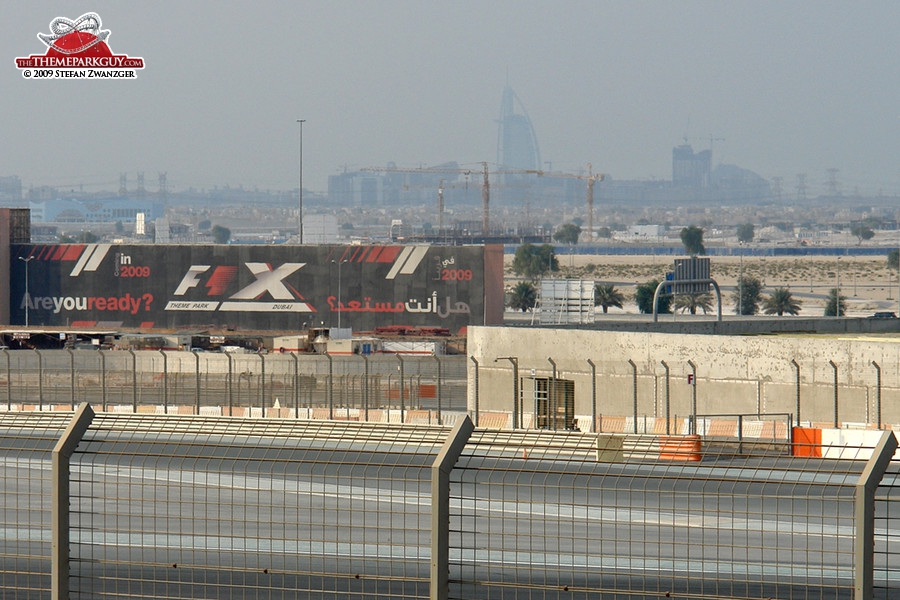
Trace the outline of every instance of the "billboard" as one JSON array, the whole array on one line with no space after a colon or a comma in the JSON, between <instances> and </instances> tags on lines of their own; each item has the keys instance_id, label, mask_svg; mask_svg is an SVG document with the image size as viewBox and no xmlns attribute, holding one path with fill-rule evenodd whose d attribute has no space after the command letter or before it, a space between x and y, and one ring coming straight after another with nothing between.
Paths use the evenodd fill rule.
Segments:
<instances>
[{"instance_id":1,"label":"billboard","mask_svg":"<svg viewBox=\"0 0 900 600\"><path fill-rule=\"evenodd\" d=\"M268 331L304 329L315 326L352 328L359 331L394 325L448 329L452 334L469 325L497 324L502 318L502 247L498 246L342 245L303 246L221 245L136 245L80 244L50 245L12 244L10 260L11 323L32 326L126 328L226 328Z\"/></svg>"}]
</instances>

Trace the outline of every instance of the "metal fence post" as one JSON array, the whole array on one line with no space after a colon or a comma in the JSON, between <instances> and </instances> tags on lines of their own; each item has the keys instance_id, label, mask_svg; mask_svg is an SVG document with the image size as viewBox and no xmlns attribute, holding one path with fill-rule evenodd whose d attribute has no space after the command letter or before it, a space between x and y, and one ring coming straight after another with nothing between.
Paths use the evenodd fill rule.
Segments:
<instances>
[{"instance_id":1,"label":"metal fence post","mask_svg":"<svg viewBox=\"0 0 900 600\"><path fill-rule=\"evenodd\" d=\"M795 367L796 371L796 426L800 427L801 416L800 415L801 408L800 401L800 367L796 360L792 358L791 363Z\"/></svg>"},{"instance_id":2,"label":"metal fence post","mask_svg":"<svg viewBox=\"0 0 900 600\"><path fill-rule=\"evenodd\" d=\"M228 402L229 416L233 416L233 358L231 353L227 351L226 355L228 362L228 378L227 382L228 396Z\"/></svg>"},{"instance_id":3,"label":"metal fence post","mask_svg":"<svg viewBox=\"0 0 900 600\"><path fill-rule=\"evenodd\" d=\"M328 360L328 397L329 417L330 421L334 419L334 401L333 394L334 390L333 375L333 359L330 354L326 352L325 355Z\"/></svg>"},{"instance_id":4,"label":"metal fence post","mask_svg":"<svg viewBox=\"0 0 900 600\"><path fill-rule=\"evenodd\" d=\"M437 425L443 425L442 414L442 365L438 355L432 355L437 364L436 392L437 412Z\"/></svg>"},{"instance_id":5,"label":"metal fence post","mask_svg":"<svg viewBox=\"0 0 900 600\"><path fill-rule=\"evenodd\" d=\"M557 363L550 357L546 358L552 367L552 378L548 387L548 396L550 411L550 418L552 418L552 430L558 430L558 400L556 391L557 369Z\"/></svg>"},{"instance_id":6,"label":"metal fence post","mask_svg":"<svg viewBox=\"0 0 900 600\"><path fill-rule=\"evenodd\" d=\"M66 348L66 350L69 354L70 358L70 397L71 409L74 411L76 407L76 397L75 374L75 362L74 353L71 348Z\"/></svg>"},{"instance_id":7,"label":"metal fence post","mask_svg":"<svg viewBox=\"0 0 900 600\"><path fill-rule=\"evenodd\" d=\"M637 433L637 415L638 411L637 376L637 366L632 359L628 359L628 362L632 368L633 374L633 404L634 424L633 428L636 435Z\"/></svg>"},{"instance_id":8,"label":"metal fence post","mask_svg":"<svg viewBox=\"0 0 900 600\"><path fill-rule=\"evenodd\" d=\"M160 350L163 360L163 402L164 414L168 414L168 379L167 356L164 350Z\"/></svg>"},{"instance_id":9,"label":"metal fence post","mask_svg":"<svg viewBox=\"0 0 900 600\"><path fill-rule=\"evenodd\" d=\"M43 411L43 401L44 397L43 390L43 365L42 356L39 350L35 348L34 351L37 357L38 361L38 389L39 411Z\"/></svg>"},{"instance_id":10,"label":"metal fence post","mask_svg":"<svg viewBox=\"0 0 900 600\"><path fill-rule=\"evenodd\" d=\"M400 382L399 386L400 398L400 422L405 423L405 399L404 376L404 360L400 354L396 354L399 364ZM477 422L477 416L476 418L476 424Z\"/></svg>"},{"instance_id":11,"label":"metal fence post","mask_svg":"<svg viewBox=\"0 0 900 600\"><path fill-rule=\"evenodd\" d=\"M369 422L369 362L366 354L360 354L361 357L364 363L364 380L362 386L364 409L364 420Z\"/></svg>"},{"instance_id":12,"label":"metal fence post","mask_svg":"<svg viewBox=\"0 0 900 600\"><path fill-rule=\"evenodd\" d=\"M877 428L882 429L882 374L880 365L873 360L872 363L876 370L876 412Z\"/></svg>"},{"instance_id":13,"label":"metal fence post","mask_svg":"<svg viewBox=\"0 0 900 600\"><path fill-rule=\"evenodd\" d=\"M592 392L591 410L591 421L590 432L595 434L597 429L596 425L597 419L597 397L596 374L596 365L591 359L587 359L587 362L591 368L591 378L592 384L591 388Z\"/></svg>"},{"instance_id":14,"label":"metal fence post","mask_svg":"<svg viewBox=\"0 0 900 600\"><path fill-rule=\"evenodd\" d=\"M137 383L136 379L137 375L136 360L136 355L133 349L128 348L128 352L131 354L132 360L132 390L133 412L137 414Z\"/></svg>"},{"instance_id":15,"label":"metal fence post","mask_svg":"<svg viewBox=\"0 0 900 600\"><path fill-rule=\"evenodd\" d=\"M429 600L447 600L449 596L450 528L450 475L474 429L474 424L466 414L456 425L445 440L431 467L431 555Z\"/></svg>"},{"instance_id":16,"label":"metal fence post","mask_svg":"<svg viewBox=\"0 0 900 600\"><path fill-rule=\"evenodd\" d=\"M265 356L262 352L258 352L261 364L260 386L261 402L261 414L262 418L266 418L266 396L265 392L266 388L265 379L266 375L265 362Z\"/></svg>"},{"instance_id":17,"label":"metal fence post","mask_svg":"<svg viewBox=\"0 0 900 600\"><path fill-rule=\"evenodd\" d=\"M102 349L98 348L98 356L100 357L101 367L101 376L100 376L102 391L102 409L105 413L107 409L107 394L106 371L106 359Z\"/></svg>"},{"instance_id":18,"label":"metal fence post","mask_svg":"<svg viewBox=\"0 0 900 600\"><path fill-rule=\"evenodd\" d=\"M259 368L260 372L259 379L259 387L260 403L262 410L262 415L264 419L266 416L266 355L259 351Z\"/></svg>"},{"instance_id":19,"label":"metal fence post","mask_svg":"<svg viewBox=\"0 0 900 600\"><path fill-rule=\"evenodd\" d=\"M697 400L696 383L697 385L696 376L696 366L690 359L686 362L692 368L691 391L692 403L691 434L696 435L698 431L697 414Z\"/></svg>"},{"instance_id":20,"label":"metal fence post","mask_svg":"<svg viewBox=\"0 0 900 600\"><path fill-rule=\"evenodd\" d=\"M855 492L855 525L856 535L854 541L854 600L870 600L874 595L874 559L875 537L875 493L898 445L897 439L891 431L884 431L880 439L859 478Z\"/></svg>"},{"instance_id":21,"label":"metal fence post","mask_svg":"<svg viewBox=\"0 0 900 600\"><path fill-rule=\"evenodd\" d=\"M52 476L51 521L51 600L69 600L69 555L70 539L69 520L70 500L69 496L70 472L70 459L78 444L91 423L95 413L88 403L83 403L78 409L64 432L52 450L51 461Z\"/></svg>"},{"instance_id":22,"label":"metal fence post","mask_svg":"<svg viewBox=\"0 0 900 600\"><path fill-rule=\"evenodd\" d=\"M195 383L196 387L195 391L196 399L196 414L199 415L201 406L201 395L200 372L200 359L198 350L193 352L195 359Z\"/></svg>"},{"instance_id":23,"label":"metal fence post","mask_svg":"<svg viewBox=\"0 0 900 600\"><path fill-rule=\"evenodd\" d=\"M507 360L512 364L513 384L512 422L512 428L515 429L520 428L521 424L521 417L519 407L520 398L518 382L519 378L518 369L518 357L514 356L495 357L494 362L501 360Z\"/></svg>"},{"instance_id":24,"label":"metal fence post","mask_svg":"<svg viewBox=\"0 0 900 600\"><path fill-rule=\"evenodd\" d=\"M474 411L473 409L474 423L475 427L478 427L479 409L479 364L477 360L474 356L470 356L470 360L473 362L475 370L473 384L474 382ZM402 380L401 382L401 395L402 393Z\"/></svg>"},{"instance_id":25,"label":"metal fence post","mask_svg":"<svg viewBox=\"0 0 900 600\"><path fill-rule=\"evenodd\" d=\"M666 435L671 435L670 403L670 370L668 364L663 360L660 361L665 371L665 409L666 431Z\"/></svg>"},{"instance_id":26,"label":"metal fence post","mask_svg":"<svg viewBox=\"0 0 900 600\"><path fill-rule=\"evenodd\" d=\"M839 413L838 368L834 361L828 360L833 369L833 385L834 405L833 409L834 415L833 414L834 420L833 425L835 429L839 428Z\"/></svg>"},{"instance_id":27,"label":"metal fence post","mask_svg":"<svg viewBox=\"0 0 900 600\"><path fill-rule=\"evenodd\" d=\"M300 383L299 374L299 359L296 352L291 352L291 356L293 360L294 367L293 404L295 418L299 418L299 381Z\"/></svg>"}]
</instances>

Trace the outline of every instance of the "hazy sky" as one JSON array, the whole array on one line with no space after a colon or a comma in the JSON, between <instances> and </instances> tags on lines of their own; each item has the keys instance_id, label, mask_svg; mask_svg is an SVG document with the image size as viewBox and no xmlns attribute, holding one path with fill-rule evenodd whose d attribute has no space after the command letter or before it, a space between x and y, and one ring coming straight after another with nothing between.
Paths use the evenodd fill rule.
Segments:
<instances>
[{"instance_id":1,"label":"hazy sky","mask_svg":"<svg viewBox=\"0 0 900 600\"><path fill-rule=\"evenodd\" d=\"M4 0L0 85L0 176L18 174L25 184L117 188L120 173L127 172L131 188L142 170L149 190L155 191L159 171L167 171L170 190L226 185L282 190L298 186L298 118L303 118L303 187L324 192L330 173L393 161L407 167L454 160L465 164L496 160L497 125L502 90L507 80L523 102L535 127L543 158L556 170L575 171L587 163L617 179L671 179L671 149L686 135L696 150L707 149L713 137L714 160L748 168L768 178L783 176L785 192L795 189L797 173L807 173L810 194L824 191L828 168L835 168L845 191L900 193L900 73L897 36L900 2L746 1L715 2L559 0L349 1L233 2L61 2ZM43 81L23 79L13 59L46 52L38 37L56 16L75 18L90 10L99 13L113 53L144 57L146 67L135 81Z\"/></svg>"}]
</instances>

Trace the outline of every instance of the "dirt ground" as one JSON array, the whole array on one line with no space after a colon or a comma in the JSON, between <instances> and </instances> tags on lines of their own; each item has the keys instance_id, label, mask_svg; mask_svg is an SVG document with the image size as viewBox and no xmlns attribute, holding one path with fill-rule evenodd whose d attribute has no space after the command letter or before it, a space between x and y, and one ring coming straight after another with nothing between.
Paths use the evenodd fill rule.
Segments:
<instances>
[{"instance_id":1,"label":"dirt ground","mask_svg":"<svg viewBox=\"0 0 900 600\"><path fill-rule=\"evenodd\" d=\"M723 313L734 314L732 295L740 273L758 278L764 284L763 297L780 287L788 288L802 304L801 316L822 315L829 290L839 286L847 302L847 316L868 316L877 311L892 311L900 315L900 286L896 272L889 270L885 257L851 257L794 256L782 257L710 257L711 277L717 281L723 293ZM638 313L633 300L635 286L655 279L660 280L673 269L673 257L645 256L559 254L561 277L589 279L604 283L613 283L629 300L623 310L628 313ZM510 267L512 256L506 256L507 277L513 277ZM510 287L515 279L508 279L506 286ZM609 309L614 313L620 309Z\"/></svg>"}]
</instances>

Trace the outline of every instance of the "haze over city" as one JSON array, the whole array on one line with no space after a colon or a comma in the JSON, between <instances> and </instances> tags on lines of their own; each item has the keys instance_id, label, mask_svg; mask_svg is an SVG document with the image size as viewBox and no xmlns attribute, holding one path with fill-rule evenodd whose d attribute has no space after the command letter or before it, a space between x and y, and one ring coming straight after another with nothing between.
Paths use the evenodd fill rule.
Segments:
<instances>
[{"instance_id":1,"label":"haze over city","mask_svg":"<svg viewBox=\"0 0 900 600\"><path fill-rule=\"evenodd\" d=\"M505 84L513 88L529 113L546 167L562 171L582 170L586 163L616 179L670 179L672 147L686 140L697 150L713 148L713 162L735 164L792 186L797 174L807 173L810 196L824 190L832 168L842 188L863 195L900 194L900 173L896 164L900 135L898 59L889 49L900 9L895 2L868 2L865 7L835 2L452 2L310 2L236 6L205 1L157 5L97 1L89 6L42 1L5 6L2 132L0 175L19 175L25 188L32 185L116 189L120 172L167 172L170 190L230 185L274 190L298 187L298 118L306 119L303 132L304 188L324 191L330 174L391 161L404 166L495 161L500 97ZM37 38L57 15L75 18L89 10L100 14L113 53L143 57L147 66L134 81L36 81L23 78L13 59L47 50Z\"/></svg>"}]
</instances>

